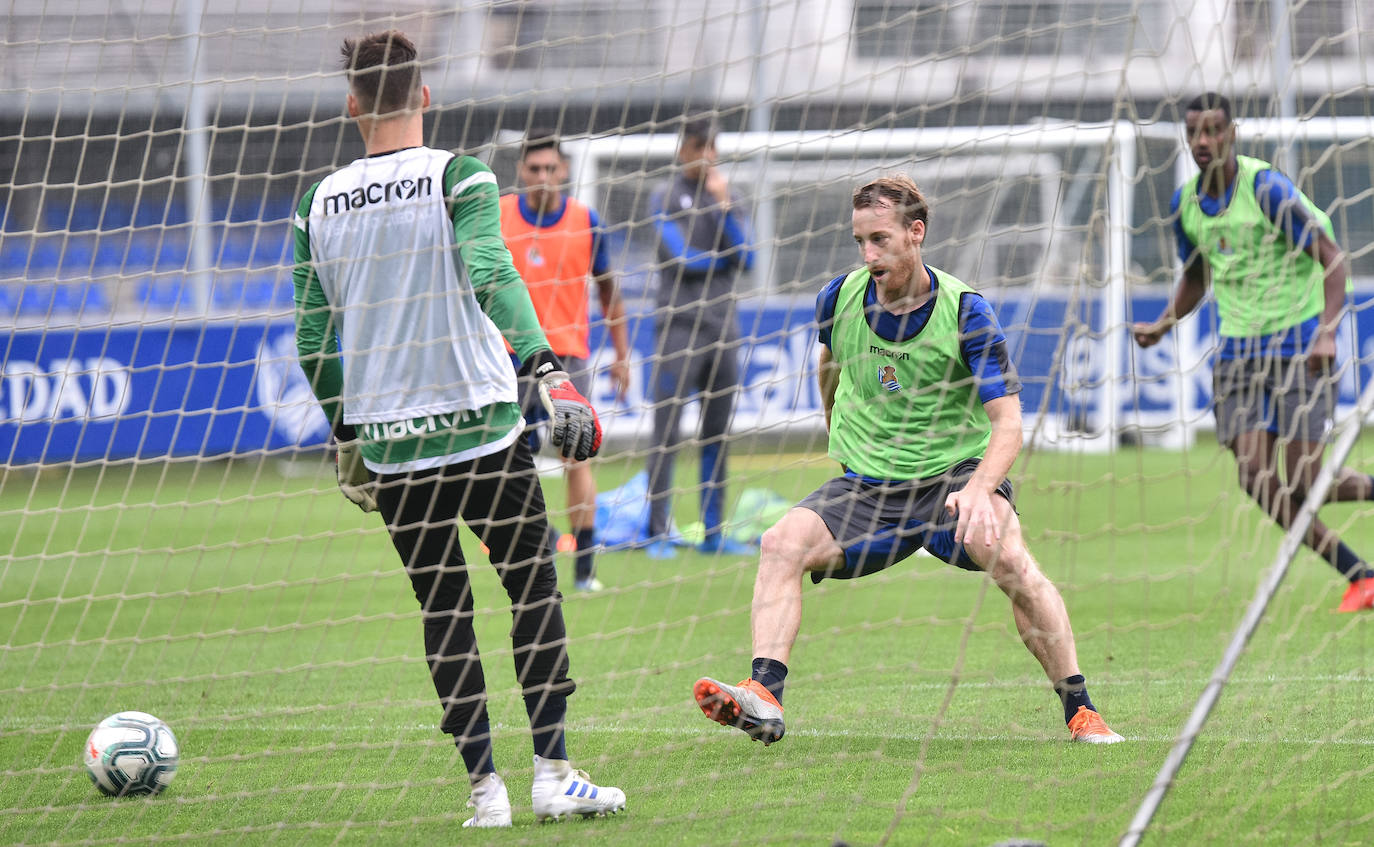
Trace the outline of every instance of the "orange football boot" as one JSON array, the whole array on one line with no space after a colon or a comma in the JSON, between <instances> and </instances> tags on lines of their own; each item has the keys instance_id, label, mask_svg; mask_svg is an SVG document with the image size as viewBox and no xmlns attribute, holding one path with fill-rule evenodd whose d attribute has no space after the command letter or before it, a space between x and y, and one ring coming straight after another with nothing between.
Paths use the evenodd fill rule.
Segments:
<instances>
[{"instance_id":1,"label":"orange football boot","mask_svg":"<svg viewBox=\"0 0 1374 847\"><path fill-rule=\"evenodd\" d=\"M694 684L694 696L703 713L710 719L725 726L733 726L746 732L752 738L763 742L767 746L781 739L785 732L782 707L773 695L764 685L753 679L746 680L737 685L728 685L710 678L701 678Z\"/></svg>"},{"instance_id":2,"label":"orange football boot","mask_svg":"<svg viewBox=\"0 0 1374 847\"><path fill-rule=\"evenodd\" d=\"M1364 577L1350 583L1337 610L1342 613L1358 611L1364 609L1374 609L1374 578Z\"/></svg>"},{"instance_id":3,"label":"orange football boot","mask_svg":"<svg viewBox=\"0 0 1374 847\"><path fill-rule=\"evenodd\" d=\"M1078 711L1068 724L1074 742L1078 742L1098 744L1112 744L1124 741L1123 737L1110 729L1098 713L1085 706L1079 706Z\"/></svg>"}]
</instances>

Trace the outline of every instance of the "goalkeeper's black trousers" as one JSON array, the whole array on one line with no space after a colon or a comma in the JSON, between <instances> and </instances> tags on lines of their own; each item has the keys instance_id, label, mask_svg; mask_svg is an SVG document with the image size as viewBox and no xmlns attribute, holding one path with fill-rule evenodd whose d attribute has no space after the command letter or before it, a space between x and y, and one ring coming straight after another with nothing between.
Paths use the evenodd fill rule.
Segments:
<instances>
[{"instance_id":1,"label":"goalkeeper's black trousers","mask_svg":"<svg viewBox=\"0 0 1374 847\"><path fill-rule=\"evenodd\" d=\"M421 605L427 662L443 711L441 730L456 737L461 748L474 728L488 726L486 685L473 626L474 602L465 558L459 543L459 520L466 524L485 546L509 597L513 619L511 632L515 670L533 720L537 713L563 713L561 701L576 688L569 676L567 640L544 497L528 446L522 437L505 450L474 460L421 471L378 476L377 503ZM554 728L533 726L537 736Z\"/></svg>"}]
</instances>

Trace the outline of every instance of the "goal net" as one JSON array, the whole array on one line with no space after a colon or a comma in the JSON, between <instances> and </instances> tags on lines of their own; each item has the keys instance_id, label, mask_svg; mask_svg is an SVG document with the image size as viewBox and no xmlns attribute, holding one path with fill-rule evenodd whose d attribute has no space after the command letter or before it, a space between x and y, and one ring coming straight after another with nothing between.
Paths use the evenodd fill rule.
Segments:
<instances>
[{"instance_id":1,"label":"goal net","mask_svg":"<svg viewBox=\"0 0 1374 847\"><path fill-rule=\"evenodd\" d=\"M535 456L554 533L574 692L565 722L571 763L628 795L626 813L555 832L533 827L530 731L514 673L509 601L480 541L463 529L497 767L510 787L516 827L492 842L908 844L1113 844L1127 832L1185 728L1196 735L1142 832L1151 844L1361 842L1369 815L1370 613L1333 614L1346 584L1324 560L1286 538L1238 484L1235 460L1213 437L1212 364L1219 326L1210 298L1156 347L1135 347L1129 325L1160 316L1181 273L1170 198L1196 172L1183 133L1186 103L1207 89L1232 97L1241 154L1273 161L1332 221L1355 285L1340 331L1337 436L1358 425L1371 358L1374 129L1367 96L1368 6L1356 0L1196 5L1168 1L681 0L239 1L15 0L0 26L0 325L0 841L7 843L406 843L467 837L469 778L433 695L418 604L383 523L339 495L329 426L298 360L292 217L309 186L367 153L346 108L341 41L394 27L414 38L431 96L423 142L486 162L503 194L520 193L520 144L533 131L557 132L569 171L561 191L596 210L600 243L625 308L630 381L621 395L611 373L618 351L592 281L588 393L606 433L594 462L597 591L577 591L572 489L550 447ZM835 475L818 372L817 294L863 262L850 225L853 189L892 172L912 176L932 204L922 259L982 293L1000 324L1019 379L1024 445L1010 476L1026 544L1065 599L1090 696L1125 744L1071 745L1058 699L995 582L922 553L860 579L804 580L802 620L785 687L786 739L767 747L705 719L691 696L697 678L747 679L760 533ZM679 351L658 341L681 276L664 252L662 187L681 177L680 131L694 117L713 122L721 173L744 217L753 260L694 321L733 320L736 336ZM94 790L80 762L86 736L103 717L129 709L156 715L177 733L181 767L161 797L109 800ZM667 534L651 537L648 520L669 364L703 352L730 358L739 374L724 434L712 436L706 402L731 392L685 390ZM1361 556L1374 548L1366 502L1325 506L1319 518ZM711 465L728 452L719 504L724 536L747 552L708 552ZM1370 451L1352 432L1334 461L1367 475ZM875 366L875 404L904 386ZM1205 689L1218 696L1200 726L1189 719ZM949 402L971 402L952 380L932 388Z\"/></svg>"}]
</instances>

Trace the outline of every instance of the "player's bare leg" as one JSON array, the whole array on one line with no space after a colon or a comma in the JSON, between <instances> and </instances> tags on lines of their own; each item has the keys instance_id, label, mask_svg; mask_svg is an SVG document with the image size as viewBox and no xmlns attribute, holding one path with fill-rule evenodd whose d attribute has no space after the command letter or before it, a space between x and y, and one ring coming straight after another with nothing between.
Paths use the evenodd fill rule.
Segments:
<instances>
[{"instance_id":1,"label":"player's bare leg","mask_svg":"<svg viewBox=\"0 0 1374 847\"><path fill-rule=\"evenodd\" d=\"M1112 743L1123 741L1122 737L1109 729L1087 697L1085 680L1079 669L1076 646L1068 613L1059 591L1044 574L1026 547L1016 512L1005 499L995 496L991 499L1001 528L1000 537L989 544L976 532L964 540L964 550L994 581L1011 601L1014 620L1023 643L1040 664L1064 702L1065 718L1073 740L1091 743Z\"/></svg>"},{"instance_id":2,"label":"player's bare leg","mask_svg":"<svg viewBox=\"0 0 1374 847\"><path fill-rule=\"evenodd\" d=\"M1075 642L1067 611L1058 590L1043 573L1025 545L1018 518L1008 502L1000 497L993 497L1001 528L1001 538L990 545L970 537L965 540L964 549L973 560L989 574L1011 601L1018 634L1052 681L1079 674Z\"/></svg>"},{"instance_id":3,"label":"player's bare leg","mask_svg":"<svg viewBox=\"0 0 1374 847\"><path fill-rule=\"evenodd\" d=\"M775 663L784 670L799 631L801 616L802 580L807 571L826 568L843 560L843 552L819 516L808 509L794 508L763 535L751 613L754 663ZM732 686L711 678L701 678L694 687L694 696L707 717L721 724L739 728L767 745L782 738L785 730L781 702L765 685L752 677Z\"/></svg>"},{"instance_id":4,"label":"player's bare leg","mask_svg":"<svg viewBox=\"0 0 1374 847\"><path fill-rule=\"evenodd\" d=\"M754 656L768 657L786 663L799 632L802 600L802 579L806 572L824 569L843 561L843 552L820 517L809 509L793 508L775 525L765 532L761 540L760 557L751 609L751 626Z\"/></svg>"}]
</instances>

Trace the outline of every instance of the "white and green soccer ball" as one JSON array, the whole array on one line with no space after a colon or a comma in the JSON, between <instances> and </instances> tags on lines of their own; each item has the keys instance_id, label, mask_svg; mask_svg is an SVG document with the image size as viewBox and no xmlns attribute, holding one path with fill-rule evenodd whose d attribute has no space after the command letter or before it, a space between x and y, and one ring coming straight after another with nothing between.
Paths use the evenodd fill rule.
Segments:
<instances>
[{"instance_id":1,"label":"white and green soccer ball","mask_svg":"<svg viewBox=\"0 0 1374 847\"><path fill-rule=\"evenodd\" d=\"M98 724L88 737L84 752L84 760L92 781L103 794L116 797L159 794L171 781L179 764L179 746L170 728L161 720L149 714L136 711L125 711L107 717Z\"/></svg>"}]
</instances>

